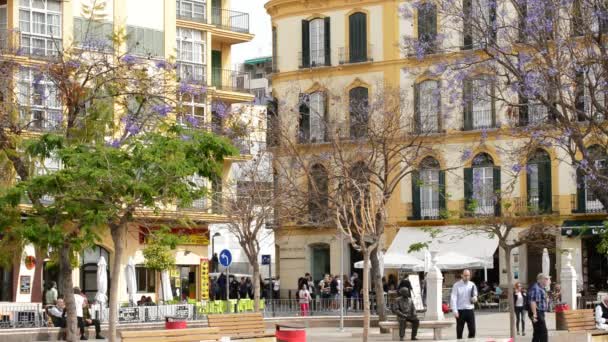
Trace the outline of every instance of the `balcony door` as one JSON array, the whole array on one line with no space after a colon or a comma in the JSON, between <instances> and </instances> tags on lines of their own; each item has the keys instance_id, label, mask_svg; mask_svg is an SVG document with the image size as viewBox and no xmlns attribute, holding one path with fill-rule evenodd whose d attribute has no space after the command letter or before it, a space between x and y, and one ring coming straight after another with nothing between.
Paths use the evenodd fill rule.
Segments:
<instances>
[{"instance_id":1,"label":"balcony door","mask_svg":"<svg viewBox=\"0 0 608 342\"><path fill-rule=\"evenodd\" d=\"M217 88L221 88L222 86L222 55L221 51L216 50L212 50L212 85Z\"/></svg>"}]
</instances>

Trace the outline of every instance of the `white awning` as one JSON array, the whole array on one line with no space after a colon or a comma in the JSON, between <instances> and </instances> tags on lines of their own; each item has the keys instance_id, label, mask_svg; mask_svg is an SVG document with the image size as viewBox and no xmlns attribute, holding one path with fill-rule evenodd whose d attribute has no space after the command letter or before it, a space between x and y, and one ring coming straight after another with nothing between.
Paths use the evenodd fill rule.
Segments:
<instances>
[{"instance_id":1,"label":"white awning","mask_svg":"<svg viewBox=\"0 0 608 342\"><path fill-rule=\"evenodd\" d=\"M401 227L384 256L384 264L386 269L394 268L420 271L424 270L424 250L408 253L410 246L414 244L428 242L429 250L438 252L437 263L441 270L453 270L465 268L480 269L484 268L493 269L493 257L498 245L498 239L484 234L475 234L467 232L465 227L452 226L443 228L440 233L433 239L429 233L419 228ZM362 268L363 261L355 262L355 268Z\"/></svg>"}]
</instances>

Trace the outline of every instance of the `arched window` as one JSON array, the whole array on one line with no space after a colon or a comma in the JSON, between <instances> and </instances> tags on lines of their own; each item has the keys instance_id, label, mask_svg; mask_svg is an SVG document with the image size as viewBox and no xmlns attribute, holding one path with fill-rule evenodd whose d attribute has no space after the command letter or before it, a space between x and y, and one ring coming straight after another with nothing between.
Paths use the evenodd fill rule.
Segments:
<instances>
[{"instance_id":1,"label":"arched window","mask_svg":"<svg viewBox=\"0 0 608 342\"><path fill-rule=\"evenodd\" d=\"M322 142L326 140L325 129L326 125L327 107L325 93L321 91L317 91L310 94L302 94L300 102L299 139L301 143L316 142Z\"/></svg>"},{"instance_id":2,"label":"arched window","mask_svg":"<svg viewBox=\"0 0 608 342\"><path fill-rule=\"evenodd\" d=\"M436 219L440 218L442 210L445 210L445 172L441 170L439 162L434 157L426 157L421 162L418 170L412 173L412 189L413 219Z\"/></svg>"},{"instance_id":3,"label":"arched window","mask_svg":"<svg viewBox=\"0 0 608 342\"><path fill-rule=\"evenodd\" d=\"M464 186L466 210L471 211L476 215L491 216L500 214L500 207L499 196L501 180L500 167L495 167L492 157L485 153L480 153L473 158L472 164L472 168L464 168Z\"/></svg>"},{"instance_id":4,"label":"arched window","mask_svg":"<svg viewBox=\"0 0 608 342\"><path fill-rule=\"evenodd\" d=\"M98 267L97 265L102 255L105 259L107 264L107 273L108 285L110 282L110 271L109 264L110 266L109 252L104 248L100 246L95 246L84 251L81 256L81 274L80 285L83 294L85 294L89 301L92 302L97 291L97 271ZM108 293L110 293L108 289Z\"/></svg>"},{"instance_id":5,"label":"arched window","mask_svg":"<svg viewBox=\"0 0 608 342\"><path fill-rule=\"evenodd\" d=\"M527 206L531 211L546 213L550 213L552 209L551 180L551 162L549 154L544 150L538 148L528 160L528 164L526 169L527 175Z\"/></svg>"},{"instance_id":6,"label":"arched window","mask_svg":"<svg viewBox=\"0 0 608 342\"><path fill-rule=\"evenodd\" d=\"M328 217L328 196L329 186L328 174L324 166L320 164L314 164L311 169L311 175L309 185L309 214L311 222L316 223L321 223L326 221Z\"/></svg>"},{"instance_id":7,"label":"arched window","mask_svg":"<svg viewBox=\"0 0 608 342\"><path fill-rule=\"evenodd\" d=\"M359 12L349 15L349 56L348 61L351 63L363 62L367 60L367 17L365 13Z\"/></svg>"},{"instance_id":8,"label":"arched window","mask_svg":"<svg viewBox=\"0 0 608 342\"><path fill-rule=\"evenodd\" d=\"M350 130L351 139L365 137L367 133L369 118L369 98L368 89L364 87L355 87L349 91Z\"/></svg>"},{"instance_id":9,"label":"arched window","mask_svg":"<svg viewBox=\"0 0 608 342\"><path fill-rule=\"evenodd\" d=\"M416 84L415 91L415 104L416 126L417 130L421 133L438 132L440 128L440 90L439 81L433 80L427 80L420 83Z\"/></svg>"}]
</instances>

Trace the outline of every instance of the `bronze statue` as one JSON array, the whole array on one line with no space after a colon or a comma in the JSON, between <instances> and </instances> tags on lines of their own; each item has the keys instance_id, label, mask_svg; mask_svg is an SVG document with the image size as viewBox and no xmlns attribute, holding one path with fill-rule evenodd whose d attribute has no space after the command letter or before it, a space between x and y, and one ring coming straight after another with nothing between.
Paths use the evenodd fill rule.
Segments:
<instances>
[{"instance_id":1,"label":"bronze statue","mask_svg":"<svg viewBox=\"0 0 608 342\"><path fill-rule=\"evenodd\" d=\"M399 331L400 341L403 341L404 339L407 321L412 324L411 340L417 340L416 336L419 324L419 319L417 318L415 306L413 301L410 296L410 291L408 288L404 287L399 290L400 295L392 305L391 308L393 312L397 317L399 324Z\"/></svg>"}]
</instances>

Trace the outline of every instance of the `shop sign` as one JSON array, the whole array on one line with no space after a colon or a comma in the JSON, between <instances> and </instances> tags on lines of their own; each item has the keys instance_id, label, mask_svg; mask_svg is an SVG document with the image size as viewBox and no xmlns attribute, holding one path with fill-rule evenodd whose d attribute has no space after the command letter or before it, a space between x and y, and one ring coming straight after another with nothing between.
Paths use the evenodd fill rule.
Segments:
<instances>
[{"instance_id":1,"label":"shop sign","mask_svg":"<svg viewBox=\"0 0 608 342\"><path fill-rule=\"evenodd\" d=\"M210 287L209 278L209 260L206 258L201 258L200 265L200 300L208 300L209 298L209 285Z\"/></svg>"}]
</instances>

